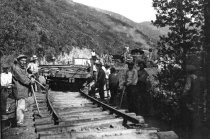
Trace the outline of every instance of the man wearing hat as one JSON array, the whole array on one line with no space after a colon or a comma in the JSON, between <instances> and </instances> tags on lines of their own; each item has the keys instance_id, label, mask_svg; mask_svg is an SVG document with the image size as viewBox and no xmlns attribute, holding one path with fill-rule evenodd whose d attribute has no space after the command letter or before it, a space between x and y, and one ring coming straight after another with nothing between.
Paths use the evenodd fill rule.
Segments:
<instances>
[{"instance_id":1,"label":"man wearing hat","mask_svg":"<svg viewBox=\"0 0 210 139\"><path fill-rule=\"evenodd\" d=\"M17 125L20 126L24 126L24 111L26 110L25 105L25 99L28 97L29 93L29 89L30 85L34 83L34 79L32 78L31 80L28 76L28 74L26 70L26 62L27 56L23 55L19 55L17 58L17 63L12 66L12 71L14 86L15 90L14 93L16 101L16 111Z\"/></svg>"},{"instance_id":2,"label":"man wearing hat","mask_svg":"<svg viewBox=\"0 0 210 139\"><path fill-rule=\"evenodd\" d=\"M38 63L37 59L38 60L37 56L35 55L33 55L30 60L30 62L27 67L27 69L28 73L32 75L37 81L39 77L38 69L39 70L38 66L39 67ZM38 88L40 91L40 87L38 85L34 84L35 91L37 91Z\"/></svg>"},{"instance_id":3,"label":"man wearing hat","mask_svg":"<svg viewBox=\"0 0 210 139\"><path fill-rule=\"evenodd\" d=\"M7 99L11 93L12 91L12 75L10 71L9 73L9 65L7 64L3 64L2 67L3 72L1 74L1 110L2 120L7 120L8 116L7 118L6 111Z\"/></svg>"},{"instance_id":4,"label":"man wearing hat","mask_svg":"<svg viewBox=\"0 0 210 139\"><path fill-rule=\"evenodd\" d=\"M104 100L104 92L105 78L105 73L103 69L102 68L102 63L100 61L96 61L97 70L98 72L96 81L96 85L98 88L101 101L102 100Z\"/></svg>"},{"instance_id":5,"label":"man wearing hat","mask_svg":"<svg viewBox=\"0 0 210 139\"><path fill-rule=\"evenodd\" d=\"M136 87L138 80L138 73L136 69L134 67L134 63L129 61L127 62L128 66L128 70L126 71L125 80L125 84L127 95L128 106L128 110L131 112L135 112L135 104L136 106L134 99L135 101L137 90L138 92L137 85Z\"/></svg>"},{"instance_id":6,"label":"man wearing hat","mask_svg":"<svg viewBox=\"0 0 210 139\"><path fill-rule=\"evenodd\" d=\"M33 55L33 57L31 57L30 62L28 65L27 69L29 69L32 74L32 75L37 76L38 72L38 63L37 59L39 59L35 56L37 55Z\"/></svg>"},{"instance_id":7,"label":"man wearing hat","mask_svg":"<svg viewBox=\"0 0 210 139\"><path fill-rule=\"evenodd\" d=\"M184 111L186 117L188 128L191 131L188 133L190 139L200 139L201 137L201 121L199 111L199 104L201 101L201 95L200 76L199 78L196 74L197 68L193 65L187 65L186 68L187 73L188 73L184 89L183 94L184 101L186 109Z\"/></svg>"}]
</instances>

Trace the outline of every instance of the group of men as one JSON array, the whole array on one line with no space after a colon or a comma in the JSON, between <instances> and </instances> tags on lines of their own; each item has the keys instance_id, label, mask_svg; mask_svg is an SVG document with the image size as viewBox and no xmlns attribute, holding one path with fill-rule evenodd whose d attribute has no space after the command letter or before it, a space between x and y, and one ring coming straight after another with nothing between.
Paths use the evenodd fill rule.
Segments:
<instances>
[{"instance_id":1,"label":"group of men","mask_svg":"<svg viewBox=\"0 0 210 139\"><path fill-rule=\"evenodd\" d=\"M125 74L123 92L127 92L127 97L128 109L129 111L144 115L149 114L151 106L151 99L150 95L146 91L147 77L148 75L144 69L145 67L146 69L146 65L144 61L139 62L135 65L133 61L127 61L126 64L128 65L128 69L127 69ZM95 84L92 88L90 92L95 95L95 91L97 87L98 89L100 99L104 101L104 90L105 90L110 93L111 97L109 103L112 105L118 105L117 103L119 102L117 98L121 89L122 92L122 88L120 86L120 76L117 72L115 68L110 66L111 65L102 65L102 63L98 60L94 59L93 66L93 71L95 78Z\"/></svg>"},{"instance_id":2,"label":"group of men","mask_svg":"<svg viewBox=\"0 0 210 139\"><path fill-rule=\"evenodd\" d=\"M25 126L24 123L24 112L27 111L26 103L26 99L30 96L30 92L33 91L31 87L35 85L35 81L38 77L38 66L37 57L34 55L30 60L30 62L27 66L27 56L22 54L16 58L16 59L12 65L13 66L10 66L6 63L3 64L2 68L3 70L1 74L1 115L2 120L6 120L8 119L7 112L7 98L11 96L15 98L16 104L16 114L17 126Z\"/></svg>"},{"instance_id":3,"label":"group of men","mask_svg":"<svg viewBox=\"0 0 210 139\"><path fill-rule=\"evenodd\" d=\"M93 79L95 83L91 88L90 92L89 92L90 94L95 96L96 91L97 89L101 100L104 101L105 99L105 90L108 97L111 93L110 103L114 104L116 99L116 95L119 88L119 78L117 74L116 73L116 69L114 67L110 67L110 65L103 65L99 60L93 59L94 62L93 63L92 70L93 68Z\"/></svg>"}]
</instances>

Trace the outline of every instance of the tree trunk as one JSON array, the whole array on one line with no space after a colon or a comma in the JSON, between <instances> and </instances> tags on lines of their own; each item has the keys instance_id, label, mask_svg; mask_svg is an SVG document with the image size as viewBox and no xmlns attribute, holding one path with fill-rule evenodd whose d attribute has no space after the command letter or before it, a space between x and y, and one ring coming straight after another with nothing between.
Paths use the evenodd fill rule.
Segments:
<instances>
[{"instance_id":1,"label":"tree trunk","mask_svg":"<svg viewBox=\"0 0 210 139\"><path fill-rule=\"evenodd\" d=\"M205 68L206 66L206 81L207 85L206 83L207 87L207 124L210 129L210 59L209 61L210 57L210 4L209 0L204 1L208 4L205 7L205 48L207 52L207 57L206 64Z\"/></svg>"}]
</instances>

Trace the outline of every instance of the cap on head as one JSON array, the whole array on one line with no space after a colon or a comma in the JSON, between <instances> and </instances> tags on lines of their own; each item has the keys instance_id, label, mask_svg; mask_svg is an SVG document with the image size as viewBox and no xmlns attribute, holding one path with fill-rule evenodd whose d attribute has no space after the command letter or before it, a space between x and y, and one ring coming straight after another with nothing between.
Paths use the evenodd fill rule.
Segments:
<instances>
[{"instance_id":1,"label":"cap on head","mask_svg":"<svg viewBox=\"0 0 210 139\"><path fill-rule=\"evenodd\" d=\"M17 59L18 61L22 59L27 59L27 56L23 54L22 54L18 56Z\"/></svg>"},{"instance_id":2,"label":"cap on head","mask_svg":"<svg viewBox=\"0 0 210 139\"><path fill-rule=\"evenodd\" d=\"M94 63L97 65L102 66L102 63L98 60Z\"/></svg>"},{"instance_id":3,"label":"cap on head","mask_svg":"<svg viewBox=\"0 0 210 139\"><path fill-rule=\"evenodd\" d=\"M31 62L35 60L34 59L32 56L30 59Z\"/></svg>"},{"instance_id":4,"label":"cap on head","mask_svg":"<svg viewBox=\"0 0 210 139\"><path fill-rule=\"evenodd\" d=\"M33 59L36 60L38 59L36 55L33 55Z\"/></svg>"}]
</instances>

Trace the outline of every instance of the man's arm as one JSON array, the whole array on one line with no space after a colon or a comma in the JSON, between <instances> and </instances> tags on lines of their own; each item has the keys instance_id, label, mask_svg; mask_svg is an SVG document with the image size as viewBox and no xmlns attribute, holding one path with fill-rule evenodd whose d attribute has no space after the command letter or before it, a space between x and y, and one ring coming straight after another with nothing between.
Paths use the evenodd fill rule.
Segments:
<instances>
[{"instance_id":1,"label":"man's arm","mask_svg":"<svg viewBox=\"0 0 210 139\"><path fill-rule=\"evenodd\" d=\"M13 75L15 79L19 81L23 84L25 85L29 85L31 82L31 81L27 75L22 73L18 68L15 68L13 71Z\"/></svg>"}]
</instances>

